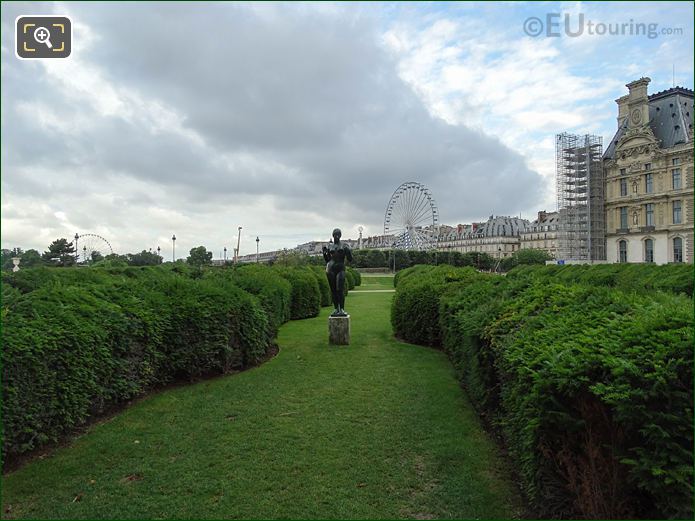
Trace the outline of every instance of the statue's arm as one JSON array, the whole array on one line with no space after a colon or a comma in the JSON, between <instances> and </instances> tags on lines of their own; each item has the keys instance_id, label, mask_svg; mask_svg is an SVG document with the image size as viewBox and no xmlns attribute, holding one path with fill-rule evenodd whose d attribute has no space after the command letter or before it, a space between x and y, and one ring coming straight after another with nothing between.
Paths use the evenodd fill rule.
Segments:
<instances>
[{"instance_id":1,"label":"statue's arm","mask_svg":"<svg viewBox=\"0 0 695 521\"><path fill-rule=\"evenodd\" d=\"M345 254L348 261L352 263L353 259L352 253L350 247L346 245L345 248Z\"/></svg>"},{"instance_id":2,"label":"statue's arm","mask_svg":"<svg viewBox=\"0 0 695 521\"><path fill-rule=\"evenodd\" d=\"M323 257L325 262L328 263L331 259L329 250L325 247L327 246L323 246L322 251Z\"/></svg>"}]
</instances>

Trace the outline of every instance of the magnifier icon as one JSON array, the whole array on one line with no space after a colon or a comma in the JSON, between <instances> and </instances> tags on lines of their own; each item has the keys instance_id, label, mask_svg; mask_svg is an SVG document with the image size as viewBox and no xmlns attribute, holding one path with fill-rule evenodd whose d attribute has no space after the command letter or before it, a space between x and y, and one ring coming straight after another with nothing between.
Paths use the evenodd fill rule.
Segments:
<instances>
[{"instance_id":1,"label":"magnifier icon","mask_svg":"<svg viewBox=\"0 0 695 521\"><path fill-rule=\"evenodd\" d=\"M52 49L52 45L50 41L50 32L44 27L38 27L34 32L34 37L37 42L46 44L49 49Z\"/></svg>"}]
</instances>

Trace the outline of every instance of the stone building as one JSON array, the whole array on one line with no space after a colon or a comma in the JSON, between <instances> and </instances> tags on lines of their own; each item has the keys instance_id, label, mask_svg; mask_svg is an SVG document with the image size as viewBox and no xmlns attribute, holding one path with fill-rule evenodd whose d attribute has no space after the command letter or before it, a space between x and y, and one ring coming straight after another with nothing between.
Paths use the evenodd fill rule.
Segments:
<instances>
[{"instance_id":1,"label":"stone building","mask_svg":"<svg viewBox=\"0 0 695 521\"><path fill-rule=\"evenodd\" d=\"M472 252L484 252L495 258L502 258L510 256L520 249L520 234L526 231L529 225L528 220L515 217L499 216L491 216L486 222L467 225L461 224L440 236L438 250L451 250L463 253Z\"/></svg>"},{"instance_id":2,"label":"stone building","mask_svg":"<svg viewBox=\"0 0 695 521\"><path fill-rule=\"evenodd\" d=\"M608 262L654 262L658 264L673 262L693 262L693 90L676 87L648 96L649 78L642 78L626 85L629 93L616 100L618 107L618 130L604 153L603 160L606 179L606 249Z\"/></svg>"},{"instance_id":3,"label":"stone building","mask_svg":"<svg viewBox=\"0 0 695 521\"><path fill-rule=\"evenodd\" d=\"M520 233L520 249L536 249L543 250L549 253L553 258L557 258L558 244L558 238L559 216L558 212L553 212L539 211L537 219L531 222L528 228Z\"/></svg>"}]
</instances>

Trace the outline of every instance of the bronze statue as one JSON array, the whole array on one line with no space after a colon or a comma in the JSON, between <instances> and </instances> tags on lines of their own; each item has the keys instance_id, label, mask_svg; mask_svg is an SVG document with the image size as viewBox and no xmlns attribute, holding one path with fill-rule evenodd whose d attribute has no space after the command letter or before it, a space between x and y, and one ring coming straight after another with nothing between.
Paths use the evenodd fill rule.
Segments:
<instances>
[{"instance_id":1,"label":"bronze statue","mask_svg":"<svg viewBox=\"0 0 695 521\"><path fill-rule=\"evenodd\" d=\"M327 264L326 271L332 295L332 299L335 309L331 316L348 316L344 309L345 295L345 260L352 261L352 254L349 245L339 242L342 234L340 229L337 228L332 231L333 240L329 241L329 245L322 248L323 256Z\"/></svg>"}]
</instances>

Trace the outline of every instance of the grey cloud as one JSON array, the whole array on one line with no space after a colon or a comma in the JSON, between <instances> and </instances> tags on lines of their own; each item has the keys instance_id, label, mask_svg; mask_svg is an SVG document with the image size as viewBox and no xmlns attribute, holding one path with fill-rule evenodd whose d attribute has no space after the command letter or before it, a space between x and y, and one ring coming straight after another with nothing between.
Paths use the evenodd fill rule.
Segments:
<instances>
[{"instance_id":1,"label":"grey cloud","mask_svg":"<svg viewBox=\"0 0 695 521\"><path fill-rule=\"evenodd\" d=\"M89 26L98 39L84 58L97 65L112 84L132 89L147 99L160 100L184 116L184 125L202 137L207 145L201 149L175 133L151 134L148 129L115 116L100 117L78 102L46 91L47 73L37 67L29 80L25 63L3 66L3 103L10 108L17 102L42 100L51 103L61 113L80 112L91 119L90 132L77 136L51 135L9 110L2 129L5 143L17 152L3 161L4 187L18 191L24 180L12 176L13 168L34 164L53 164L58 169L80 169L86 176L127 176L178 191L190 200L191 206L224 201L233 195L250 200L263 194L274 195L279 209L308 211L326 217L326 197L333 194L342 200L342 220L380 224L389 195L401 183L412 179L427 184L437 199L443 221L449 223L533 206L541 197L542 177L527 168L522 157L493 138L462 126L453 126L431 116L411 89L398 76L396 64L380 45L377 22L346 9L333 14L291 5L255 5L165 3L69 3L74 19ZM224 165L223 156L251 155L255 162ZM3 27L14 22L14 10L2 6ZM7 30L3 32L3 45L11 47ZM6 98L5 86L15 95Z\"/></svg>"}]
</instances>

